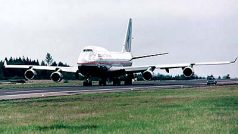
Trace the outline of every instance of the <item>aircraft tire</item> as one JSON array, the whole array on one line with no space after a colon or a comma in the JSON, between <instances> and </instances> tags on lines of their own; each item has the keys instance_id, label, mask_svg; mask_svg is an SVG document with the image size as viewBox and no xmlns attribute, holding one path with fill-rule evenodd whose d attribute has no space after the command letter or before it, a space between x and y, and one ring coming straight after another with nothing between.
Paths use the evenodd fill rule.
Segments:
<instances>
[{"instance_id":1,"label":"aircraft tire","mask_svg":"<svg viewBox=\"0 0 238 134\"><path fill-rule=\"evenodd\" d=\"M132 85L132 79L128 79L125 81L125 85Z\"/></svg>"},{"instance_id":2,"label":"aircraft tire","mask_svg":"<svg viewBox=\"0 0 238 134\"><path fill-rule=\"evenodd\" d=\"M83 84L83 86L92 86L92 82L90 81L91 82L87 81L84 81Z\"/></svg>"},{"instance_id":3,"label":"aircraft tire","mask_svg":"<svg viewBox=\"0 0 238 134\"><path fill-rule=\"evenodd\" d=\"M106 86L106 81L104 80L100 80L99 82L99 86Z\"/></svg>"},{"instance_id":4,"label":"aircraft tire","mask_svg":"<svg viewBox=\"0 0 238 134\"><path fill-rule=\"evenodd\" d=\"M122 82L118 79L114 79L113 82L113 86L119 86L121 83Z\"/></svg>"}]
</instances>

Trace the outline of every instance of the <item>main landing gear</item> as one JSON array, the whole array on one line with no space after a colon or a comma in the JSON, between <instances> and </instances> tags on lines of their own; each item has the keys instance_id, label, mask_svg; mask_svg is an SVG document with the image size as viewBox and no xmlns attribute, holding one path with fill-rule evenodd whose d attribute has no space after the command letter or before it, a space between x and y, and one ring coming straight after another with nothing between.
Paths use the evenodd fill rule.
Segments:
<instances>
[{"instance_id":1,"label":"main landing gear","mask_svg":"<svg viewBox=\"0 0 238 134\"><path fill-rule=\"evenodd\" d=\"M125 85L132 85L132 81L134 77L134 75L132 74L128 74L128 76L127 76L125 81Z\"/></svg>"},{"instance_id":2,"label":"main landing gear","mask_svg":"<svg viewBox=\"0 0 238 134\"><path fill-rule=\"evenodd\" d=\"M126 85L132 85L132 79L133 78L130 77L126 78L126 79L124 83ZM113 86L117 86L121 85L121 83L120 79L117 79L117 78L113 80Z\"/></svg>"},{"instance_id":3,"label":"main landing gear","mask_svg":"<svg viewBox=\"0 0 238 134\"><path fill-rule=\"evenodd\" d=\"M125 80L124 83L126 85L132 85L133 75L128 75ZM86 78L85 79L83 82L83 86L92 86L92 81L90 77ZM113 85L114 86L120 86L121 84L121 80L118 78L114 78L112 79ZM106 86L107 82L107 79L105 78L101 78L99 81L99 86Z\"/></svg>"},{"instance_id":4,"label":"main landing gear","mask_svg":"<svg viewBox=\"0 0 238 134\"><path fill-rule=\"evenodd\" d=\"M125 81L125 85L132 85L132 79L128 79L126 80Z\"/></svg>"},{"instance_id":5,"label":"main landing gear","mask_svg":"<svg viewBox=\"0 0 238 134\"><path fill-rule=\"evenodd\" d=\"M92 82L90 78L86 78L83 82L83 86L92 86Z\"/></svg>"},{"instance_id":6,"label":"main landing gear","mask_svg":"<svg viewBox=\"0 0 238 134\"><path fill-rule=\"evenodd\" d=\"M106 79L105 78L101 78L103 79L99 80L99 86L106 86Z\"/></svg>"},{"instance_id":7,"label":"main landing gear","mask_svg":"<svg viewBox=\"0 0 238 134\"><path fill-rule=\"evenodd\" d=\"M113 86L118 86L122 83L121 82L118 78L114 78L116 79L113 79Z\"/></svg>"}]
</instances>

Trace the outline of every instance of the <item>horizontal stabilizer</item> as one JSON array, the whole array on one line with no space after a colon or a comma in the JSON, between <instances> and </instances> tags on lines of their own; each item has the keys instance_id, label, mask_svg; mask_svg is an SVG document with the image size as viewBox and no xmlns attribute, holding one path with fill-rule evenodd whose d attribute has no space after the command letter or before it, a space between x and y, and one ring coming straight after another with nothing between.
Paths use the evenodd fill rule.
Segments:
<instances>
[{"instance_id":1,"label":"horizontal stabilizer","mask_svg":"<svg viewBox=\"0 0 238 134\"><path fill-rule=\"evenodd\" d=\"M131 59L131 60L143 58L152 57L154 56L165 55L169 53L157 53L159 54L146 55L140 56L136 56Z\"/></svg>"}]
</instances>

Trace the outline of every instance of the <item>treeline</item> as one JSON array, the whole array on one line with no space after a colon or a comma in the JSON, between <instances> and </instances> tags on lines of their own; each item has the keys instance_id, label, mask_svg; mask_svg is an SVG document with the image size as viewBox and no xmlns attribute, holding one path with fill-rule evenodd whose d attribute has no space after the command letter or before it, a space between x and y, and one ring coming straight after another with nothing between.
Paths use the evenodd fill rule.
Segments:
<instances>
[{"instance_id":1,"label":"treeline","mask_svg":"<svg viewBox=\"0 0 238 134\"><path fill-rule=\"evenodd\" d=\"M5 60L0 62L0 80L13 79L24 79L24 74L27 69L5 69L4 66L4 62L5 61L10 65L32 65L51 66L61 66L66 67L70 66L65 63L61 62L55 62L52 57L48 52L44 60L43 60L39 62L39 60L33 60L27 57L28 58L23 57L13 58L5 58ZM175 75L177 76L167 75L158 74L151 80L182 80L201 79L205 79L205 77L200 77L196 75L195 75L192 77L186 77L183 75ZM51 76L52 71L41 70L37 70L37 74L36 79L50 79L50 74ZM77 79L83 79L82 77L75 73L63 73L64 79L72 80ZM142 74L137 74L136 77L137 81L144 80ZM229 73L228 75L221 77L219 75L218 79L230 79Z\"/></svg>"},{"instance_id":2,"label":"treeline","mask_svg":"<svg viewBox=\"0 0 238 134\"><path fill-rule=\"evenodd\" d=\"M157 75L152 79L157 80L185 80L200 79L205 79L205 77L200 77L196 75L194 75L191 77L186 77L182 74L183 75L178 75L174 76L170 75L165 75L159 74Z\"/></svg>"},{"instance_id":3,"label":"treeline","mask_svg":"<svg viewBox=\"0 0 238 134\"><path fill-rule=\"evenodd\" d=\"M8 64L13 65L35 65L48 66L46 65L50 64L50 66L62 66L66 67L70 65L65 64L67 63L59 62L57 63L56 61L52 61L52 63L49 62L48 64L47 62L42 60L40 64L38 60L34 60L27 58L29 57L25 58L25 57L20 58L22 57L16 58L11 58L13 57L9 58L11 59L5 58L5 62L6 60ZM1 62L3 62L2 60Z\"/></svg>"},{"instance_id":4,"label":"treeline","mask_svg":"<svg viewBox=\"0 0 238 134\"><path fill-rule=\"evenodd\" d=\"M4 70L3 63L4 65L3 61L0 61L0 80L6 79L5 78L4 74Z\"/></svg>"},{"instance_id":5,"label":"treeline","mask_svg":"<svg viewBox=\"0 0 238 134\"><path fill-rule=\"evenodd\" d=\"M185 80L200 79L205 79L205 77L200 77L196 75L195 75L191 77L186 77L183 75L177 75L175 76L169 75L158 74L156 75L151 79L154 80ZM140 81L144 80L142 74L137 74L136 77L138 81Z\"/></svg>"},{"instance_id":6,"label":"treeline","mask_svg":"<svg viewBox=\"0 0 238 134\"><path fill-rule=\"evenodd\" d=\"M46 65L55 66L63 66L65 67L70 66L65 63L61 62L55 62L52 57L48 52L44 61L39 62L39 60L33 60L27 57L28 58L23 57L13 58L5 58L5 62L6 60L9 65L35 65L48 66ZM1 80L6 79L24 79L24 74L26 70L27 69L5 69L3 65L4 65L4 61L0 61L0 78ZM205 79L205 77L199 77L196 75L195 75L192 77L186 77L183 75L171 76L173 75L165 75L159 74L154 77L153 76L153 80L180 80L199 79ZM37 70L37 74L36 78L39 79L49 79L50 75L51 75L52 71L41 70ZM69 79L70 80L75 79L79 79L79 77L81 77L74 73L63 73L65 79ZM144 80L142 75L141 74L137 74L136 76L137 80Z\"/></svg>"},{"instance_id":7,"label":"treeline","mask_svg":"<svg viewBox=\"0 0 238 134\"><path fill-rule=\"evenodd\" d=\"M45 62L43 59L40 63L39 60L33 60L27 57L28 58L22 57L14 58L12 57L8 59L9 58L5 58L5 60L0 62L0 80L9 79L24 79L24 74L26 70L27 69L5 69L4 66L4 62L5 61L10 65L35 65L48 66L46 65L55 66L61 66L65 67L70 66L67 64L62 62L58 62L58 63L55 61L53 59L50 55L51 54L47 53ZM39 79L49 79L50 75L51 75L52 71L41 70L37 70L37 74L36 78ZM65 73L64 76L64 78L69 79L75 79L75 74L69 73ZM46 60L49 59L49 58L50 56L50 60Z\"/></svg>"}]
</instances>

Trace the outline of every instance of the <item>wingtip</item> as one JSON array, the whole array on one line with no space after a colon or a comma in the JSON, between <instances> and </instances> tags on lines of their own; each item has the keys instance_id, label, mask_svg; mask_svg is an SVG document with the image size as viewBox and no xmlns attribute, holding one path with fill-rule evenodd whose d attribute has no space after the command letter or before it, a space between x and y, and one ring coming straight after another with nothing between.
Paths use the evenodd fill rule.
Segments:
<instances>
[{"instance_id":1,"label":"wingtip","mask_svg":"<svg viewBox=\"0 0 238 134\"><path fill-rule=\"evenodd\" d=\"M155 55L166 55L170 53L166 52L163 52L165 53L159 53Z\"/></svg>"},{"instance_id":2,"label":"wingtip","mask_svg":"<svg viewBox=\"0 0 238 134\"><path fill-rule=\"evenodd\" d=\"M237 56L234 62L236 62L238 58Z\"/></svg>"},{"instance_id":3,"label":"wingtip","mask_svg":"<svg viewBox=\"0 0 238 134\"><path fill-rule=\"evenodd\" d=\"M4 67L8 66L7 65L7 61L5 59L4 63Z\"/></svg>"},{"instance_id":4,"label":"wingtip","mask_svg":"<svg viewBox=\"0 0 238 134\"><path fill-rule=\"evenodd\" d=\"M238 57L236 57L234 61L231 63L235 63L237 61Z\"/></svg>"}]
</instances>

